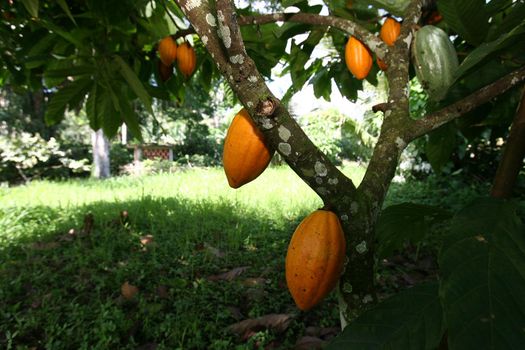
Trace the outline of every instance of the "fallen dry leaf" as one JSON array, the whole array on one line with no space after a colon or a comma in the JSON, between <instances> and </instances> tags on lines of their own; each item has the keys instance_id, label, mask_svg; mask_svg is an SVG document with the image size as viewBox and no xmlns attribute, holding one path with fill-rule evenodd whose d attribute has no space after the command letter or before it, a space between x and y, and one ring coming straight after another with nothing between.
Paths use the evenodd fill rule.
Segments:
<instances>
[{"instance_id":1,"label":"fallen dry leaf","mask_svg":"<svg viewBox=\"0 0 525 350\"><path fill-rule=\"evenodd\" d=\"M228 306L225 308L227 308L231 315L231 316L237 320L244 318L244 317L239 308L234 306Z\"/></svg>"},{"instance_id":2,"label":"fallen dry leaf","mask_svg":"<svg viewBox=\"0 0 525 350\"><path fill-rule=\"evenodd\" d=\"M313 350L322 349L323 345L325 345L325 341L319 338L310 336L303 336L302 338L298 339L295 345L294 350Z\"/></svg>"},{"instance_id":3,"label":"fallen dry leaf","mask_svg":"<svg viewBox=\"0 0 525 350\"><path fill-rule=\"evenodd\" d=\"M242 267L238 267L226 272L222 273L223 274L213 275L208 277L208 280L213 281L217 281L221 280L230 281L239 276L243 273L248 269L248 266L244 266Z\"/></svg>"},{"instance_id":4,"label":"fallen dry leaf","mask_svg":"<svg viewBox=\"0 0 525 350\"><path fill-rule=\"evenodd\" d=\"M168 299L170 295L167 287L163 285L161 285L157 287L157 295L162 299Z\"/></svg>"},{"instance_id":5,"label":"fallen dry leaf","mask_svg":"<svg viewBox=\"0 0 525 350\"><path fill-rule=\"evenodd\" d=\"M331 339L341 332L341 328L339 327L327 327L321 329L319 335L322 339L326 340Z\"/></svg>"},{"instance_id":6,"label":"fallen dry leaf","mask_svg":"<svg viewBox=\"0 0 525 350\"><path fill-rule=\"evenodd\" d=\"M126 281L121 287L121 293L123 297L127 300L130 300L134 298L135 296L139 291L139 289L135 286Z\"/></svg>"},{"instance_id":7,"label":"fallen dry leaf","mask_svg":"<svg viewBox=\"0 0 525 350\"><path fill-rule=\"evenodd\" d=\"M267 280L263 278L247 278L241 283L245 286L249 287L253 287L258 286L265 285Z\"/></svg>"},{"instance_id":8,"label":"fallen dry leaf","mask_svg":"<svg viewBox=\"0 0 525 350\"><path fill-rule=\"evenodd\" d=\"M154 238L153 239L153 235L147 234L149 235L141 236L140 239L141 244L145 246L152 243Z\"/></svg>"},{"instance_id":9,"label":"fallen dry leaf","mask_svg":"<svg viewBox=\"0 0 525 350\"><path fill-rule=\"evenodd\" d=\"M259 331L265 329L272 329L277 332L284 332L288 328L289 324L293 318L293 315L289 314L271 314L263 316L253 319L247 319L229 326L228 329L230 332L241 335L245 334L249 332Z\"/></svg>"},{"instance_id":10,"label":"fallen dry leaf","mask_svg":"<svg viewBox=\"0 0 525 350\"><path fill-rule=\"evenodd\" d=\"M210 254L218 258L223 258L225 255L225 253L214 247L206 243L204 243L204 249Z\"/></svg>"}]
</instances>

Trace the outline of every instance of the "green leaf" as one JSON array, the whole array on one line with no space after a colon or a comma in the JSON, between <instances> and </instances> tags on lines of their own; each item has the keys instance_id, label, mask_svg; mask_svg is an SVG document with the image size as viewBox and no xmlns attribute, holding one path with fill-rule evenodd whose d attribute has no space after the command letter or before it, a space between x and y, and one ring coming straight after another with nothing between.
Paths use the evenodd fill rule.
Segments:
<instances>
[{"instance_id":1,"label":"green leaf","mask_svg":"<svg viewBox=\"0 0 525 350\"><path fill-rule=\"evenodd\" d=\"M62 28L48 21L42 20L40 20L40 24L44 27L55 33L78 48L83 48L84 45L83 45L81 40L70 33L70 31Z\"/></svg>"},{"instance_id":2,"label":"green leaf","mask_svg":"<svg viewBox=\"0 0 525 350\"><path fill-rule=\"evenodd\" d=\"M435 349L439 343L444 331L443 314L438 294L438 283L431 283L416 286L401 292L382 302L365 312L345 328L342 333L327 346L325 350L376 350L389 349L418 350Z\"/></svg>"},{"instance_id":3,"label":"green leaf","mask_svg":"<svg viewBox=\"0 0 525 350\"><path fill-rule=\"evenodd\" d=\"M484 59L499 51L517 43L522 43L525 39L525 22L524 22L496 40L482 44L471 52L463 61L456 72L456 81L462 77L468 72L479 65Z\"/></svg>"},{"instance_id":4,"label":"green leaf","mask_svg":"<svg viewBox=\"0 0 525 350\"><path fill-rule=\"evenodd\" d=\"M119 69L119 71L123 77L127 82L129 86L137 96L143 103L150 114L153 114L152 105L151 107L152 101L151 96L149 95L144 86L135 73L131 68L121 57L117 55L114 59L114 61Z\"/></svg>"},{"instance_id":5,"label":"green leaf","mask_svg":"<svg viewBox=\"0 0 525 350\"><path fill-rule=\"evenodd\" d=\"M390 206L383 210L379 219L376 230L377 238L379 242L378 253L379 257L385 257L389 256L397 249L402 249L405 242L408 241L415 243L419 242L430 234L433 227L438 224L450 218L451 214L447 211L435 206L411 203L404 203Z\"/></svg>"},{"instance_id":6,"label":"green leaf","mask_svg":"<svg viewBox=\"0 0 525 350\"><path fill-rule=\"evenodd\" d=\"M522 349L525 341L525 226L517 214L520 207L514 202L488 198L476 200L457 214L452 223L451 233L445 240L439 258L441 282L440 290L448 331L448 344L450 350L477 349Z\"/></svg>"},{"instance_id":7,"label":"green leaf","mask_svg":"<svg viewBox=\"0 0 525 350\"><path fill-rule=\"evenodd\" d=\"M334 79L339 90L341 95L354 102L357 101L358 91L362 89L362 81L353 78L343 62L339 62L332 65L331 71Z\"/></svg>"},{"instance_id":8,"label":"green leaf","mask_svg":"<svg viewBox=\"0 0 525 350\"><path fill-rule=\"evenodd\" d=\"M525 3L521 2L515 2L506 9L496 14L495 15L492 22L495 23L490 26L488 36L489 40L493 40L499 38L500 36L510 32L516 27L523 24L523 20L525 17Z\"/></svg>"},{"instance_id":9,"label":"green leaf","mask_svg":"<svg viewBox=\"0 0 525 350\"><path fill-rule=\"evenodd\" d=\"M486 3L485 0L440 0L438 3L438 8L446 23L463 38L468 42L474 45L478 45L484 40L487 35L488 29L488 16L485 7Z\"/></svg>"},{"instance_id":10,"label":"green leaf","mask_svg":"<svg viewBox=\"0 0 525 350\"><path fill-rule=\"evenodd\" d=\"M440 172L442 168L448 161L456 146L456 131L455 126L449 123L441 127L429 134L429 138L425 147L425 153L434 171Z\"/></svg>"},{"instance_id":11,"label":"green leaf","mask_svg":"<svg viewBox=\"0 0 525 350\"><path fill-rule=\"evenodd\" d=\"M86 103L86 114L88 118L90 126L95 131L101 128L101 121L99 118L98 109L102 107L97 101L98 84L94 83L92 88L88 96Z\"/></svg>"},{"instance_id":12,"label":"green leaf","mask_svg":"<svg viewBox=\"0 0 525 350\"><path fill-rule=\"evenodd\" d=\"M374 5L375 7L383 9L392 14L396 16L403 17L407 8L410 3L410 0L370 0L362 3L368 3Z\"/></svg>"},{"instance_id":13,"label":"green leaf","mask_svg":"<svg viewBox=\"0 0 525 350\"><path fill-rule=\"evenodd\" d=\"M75 76L90 75L95 72L93 65L78 65L80 66L67 67L69 68L52 69L46 70L43 75L45 79L55 79L60 78L64 79L70 76Z\"/></svg>"},{"instance_id":14,"label":"green leaf","mask_svg":"<svg viewBox=\"0 0 525 350\"><path fill-rule=\"evenodd\" d=\"M32 17L38 18L39 4L39 0L22 0L22 3L26 9Z\"/></svg>"},{"instance_id":15,"label":"green leaf","mask_svg":"<svg viewBox=\"0 0 525 350\"><path fill-rule=\"evenodd\" d=\"M67 0L57 0L58 5L59 5L71 20L75 25L77 24L71 13L66 1Z\"/></svg>"},{"instance_id":16,"label":"green leaf","mask_svg":"<svg viewBox=\"0 0 525 350\"><path fill-rule=\"evenodd\" d=\"M122 120L124 120L130 131L139 141L143 141L142 140L141 132L139 122L139 118L131 103L125 96L122 90L118 91L117 89L116 94L118 98L120 115Z\"/></svg>"},{"instance_id":17,"label":"green leaf","mask_svg":"<svg viewBox=\"0 0 525 350\"><path fill-rule=\"evenodd\" d=\"M329 70L325 67L321 67L309 82L313 85L314 93L315 97L318 98L323 97L326 101L330 102L331 89L331 85L332 81Z\"/></svg>"},{"instance_id":18,"label":"green leaf","mask_svg":"<svg viewBox=\"0 0 525 350\"><path fill-rule=\"evenodd\" d=\"M49 101L46 109L45 120L48 125L54 124L60 121L63 117L68 104L75 104L89 91L91 83L93 83L91 79L79 79L72 82L71 83L55 92Z\"/></svg>"},{"instance_id":19,"label":"green leaf","mask_svg":"<svg viewBox=\"0 0 525 350\"><path fill-rule=\"evenodd\" d=\"M106 107L106 111L102 120L102 129L105 135L110 138L114 137L117 133L119 128L123 122L121 118L121 114L115 110L114 106L111 102L109 98L105 98L108 100L107 105L103 105Z\"/></svg>"}]
</instances>

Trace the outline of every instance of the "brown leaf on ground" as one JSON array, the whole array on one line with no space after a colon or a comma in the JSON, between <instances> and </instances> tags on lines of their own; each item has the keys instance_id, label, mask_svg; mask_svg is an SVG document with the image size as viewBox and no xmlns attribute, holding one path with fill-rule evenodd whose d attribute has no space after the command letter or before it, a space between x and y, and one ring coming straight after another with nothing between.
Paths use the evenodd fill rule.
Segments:
<instances>
[{"instance_id":1,"label":"brown leaf on ground","mask_svg":"<svg viewBox=\"0 0 525 350\"><path fill-rule=\"evenodd\" d=\"M204 243L204 249L210 254L218 258L223 258L226 254L218 249L206 243Z\"/></svg>"},{"instance_id":2,"label":"brown leaf on ground","mask_svg":"<svg viewBox=\"0 0 525 350\"><path fill-rule=\"evenodd\" d=\"M322 328L319 334L320 338L327 340L334 338L335 336L341 332L341 328L339 327L325 327L327 328Z\"/></svg>"},{"instance_id":3,"label":"brown leaf on ground","mask_svg":"<svg viewBox=\"0 0 525 350\"><path fill-rule=\"evenodd\" d=\"M314 337L319 336L320 333L322 328L317 326L309 326L305 329L305 333L307 336L311 336Z\"/></svg>"},{"instance_id":4,"label":"brown leaf on ground","mask_svg":"<svg viewBox=\"0 0 525 350\"><path fill-rule=\"evenodd\" d=\"M139 291L139 289L135 286L126 281L121 287L121 293L123 297L127 300L130 300L134 298L135 296Z\"/></svg>"},{"instance_id":5,"label":"brown leaf on ground","mask_svg":"<svg viewBox=\"0 0 525 350\"><path fill-rule=\"evenodd\" d=\"M294 347L294 350L313 350L322 349L326 342L319 338L310 336L303 336L302 338L298 339Z\"/></svg>"},{"instance_id":6,"label":"brown leaf on ground","mask_svg":"<svg viewBox=\"0 0 525 350\"><path fill-rule=\"evenodd\" d=\"M149 235L141 236L140 239L141 244L145 246L149 244L153 243L154 238L153 235L147 234Z\"/></svg>"},{"instance_id":7,"label":"brown leaf on ground","mask_svg":"<svg viewBox=\"0 0 525 350\"><path fill-rule=\"evenodd\" d=\"M267 280L263 278L246 278L242 283L244 286L251 287L261 286L266 284Z\"/></svg>"},{"instance_id":8,"label":"brown leaf on ground","mask_svg":"<svg viewBox=\"0 0 525 350\"><path fill-rule=\"evenodd\" d=\"M290 323L294 316L290 314L271 314L263 316L253 319L247 319L229 326L228 329L230 332L241 335L245 334L249 332L255 332L266 329L271 329L279 333L285 331L288 327Z\"/></svg>"},{"instance_id":9,"label":"brown leaf on ground","mask_svg":"<svg viewBox=\"0 0 525 350\"><path fill-rule=\"evenodd\" d=\"M227 308L233 318L237 320L240 320L244 318L244 316L238 307L232 306L228 306L225 308Z\"/></svg>"},{"instance_id":10,"label":"brown leaf on ground","mask_svg":"<svg viewBox=\"0 0 525 350\"><path fill-rule=\"evenodd\" d=\"M230 281L241 275L243 273L248 269L248 266L244 266L242 267L238 267L226 272L222 273L223 274L213 275L208 277L208 280L213 281L217 281L221 280Z\"/></svg>"},{"instance_id":11,"label":"brown leaf on ground","mask_svg":"<svg viewBox=\"0 0 525 350\"><path fill-rule=\"evenodd\" d=\"M163 285L161 285L157 287L157 295L162 299L168 299L170 296L167 286Z\"/></svg>"}]
</instances>

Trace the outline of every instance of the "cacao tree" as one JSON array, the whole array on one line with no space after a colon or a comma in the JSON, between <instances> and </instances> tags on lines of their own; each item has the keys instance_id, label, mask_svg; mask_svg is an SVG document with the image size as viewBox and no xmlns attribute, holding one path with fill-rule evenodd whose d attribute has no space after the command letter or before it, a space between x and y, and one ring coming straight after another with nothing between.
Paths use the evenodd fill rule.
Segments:
<instances>
[{"instance_id":1,"label":"cacao tree","mask_svg":"<svg viewBox=\"0 0 525 350\"><path fill-rule=\"evenodd\" d=\"M31 90L44 87L53 94L47 102L46 119L50 124L60 121L66 109L85 105L91 127L112 136L124 121L135 137L140 138L139 122L131 103L138 99L150 113L152 98L179 99L186 84L199 84L209 88L212 79L225 79L267 143L323 201L324 207L337 215L346 239L346 261L337 288L343 333L331 346L348 349L376 348L431 349L447 343L451 349L495 348L504 343L515 349L524 344L525 286L525 229L517 214L519 205L511 201L481 200L454 216L451 231L456 234L445 240L439 257L441 281L415 287L379 303L374 284L374 265L384 244L397 244L409 236L399 229L430 218L450 217L436 209L414 204L383 210L383 203L403 151L413 140L427 139L427 156L436 168L451 155L451 139L457 132L468 133L474 125L499 125L506 135L523 92L525 76L525 5L522 1L492 0L387 1L383 0L326 1L316 6L304 0L286 0L269 7L272 13L260 13L250 6L238 8L232 0L47 1L27 0L2 3L0 82ZM384 69L388 84L388 100L378 102L375 109L383 112L383 124L362 182L356 186L311 141L290 114L285 103L309 81L317 97L329 98L333 80L343 96L355 100L365 78L374 85L379 68ZM194 62L196 70L171 66L160 70L155 45L168 36L186 48L191 44L196 53L184 62ZM514 155L501 166L500 177L509 179L505 198L523 164L523 137L511 136L506 151ZM415 118L410 113L410 80L417 75L429 95L425 116ZM280 100L265 84L279 61L291 75L292 86ZM311 52L322 40L329 41L338 55L312 61ZM390 25L397 32L378 37L386 12L401 25ZM351 61L344 62L346 42L351 38L361 46L346 50ZM345 66L359 67L356 79ZM522 125L523 106L513 125ZM303 42L296 41L297 34L308 34ZM514 135L522 135L522 128L513 126ZM387 222L388 229L377 224ZM366 60L366 70L359 65Z\"/></svg>"}]
</instances>

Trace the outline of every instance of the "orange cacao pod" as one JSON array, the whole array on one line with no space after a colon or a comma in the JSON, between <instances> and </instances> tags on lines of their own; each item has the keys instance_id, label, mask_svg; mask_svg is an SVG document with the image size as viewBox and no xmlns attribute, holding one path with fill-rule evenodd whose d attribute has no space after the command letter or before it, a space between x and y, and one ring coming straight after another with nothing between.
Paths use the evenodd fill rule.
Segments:
<instances>
[{"instance_id":1,"label":"orange cacao pod","mask_svg":"<svg viewBox=\"0 0 525 350\"><path fill-rule=\"evenodd\" d=\"M177 64L179 69L186 78L190 76L194 72L196 65L196 55L194 50L188 43L184 42L178 47L177 60Z\"/></svg>"},{"instance_id":2,"label":"orange cacao pod","mask_svg":"<svg viewBox=\"0 0 525 350\"><path fill-rule=\"evenodd\" d=\"M224 145L223 156L223 165L229 185L233 188L237 188L253 180L261 174L266 168L271 160L272 154L264 139L264 135L260 132L246 110L242 109L234 118L227 132Z\"/></svg>"},{"instance_id":3,"label":"orange cacao pod","mask_svg":"<svg viewBox=\"0 0 525 350\"><path fill-rule=\"evenodd\" d=\"M177 45L170 35L162 39L159 44L158 47L159 56L164 65L169 66L174 62L177 56Z\"/></svg>"},{"instance_id":4,"label":"orange cacao pod","mask_svg":"<svg viewBox=\"0 0 525 350\"><path fill-rule=\"evenodd\" d=\"M400 33L401 28L401 24L394 19L389 17L385 21L381 28L380 33L380 38L389 46L393 46L398 37Z\"/></svg>"},{"instance_id":5,"label":"orange cacao pod","mask_svg":"<svg viewBox=\"0 0 525 350\"><path fill-rule=\"evenodd\" d=\"M295 231L290 242L287 253L285 267L288 288L297 306L302 310L307 310L314 306L324 298L335 286L343 269L345 258L346 243L341 225L335 213L324 210L317 210L306 217L300 224Z\"/></svg>"},{"instance_id":6,"label":"orange cacao pod","mask_svg":"<svg viewBox=\"0 0 525 350\"><path fill-rule=\"evenodd\" d=\"M163 62L159 60L158 65L158 71L160 79L164 82L171 78L173 75L173 66L171 65L168 66L163 63Z\"/></svg>"},{"instance_id":7,"label":"orange cacao pod","mask_svg":"<svg viewBox=\"0 0 525 350\"><path fill-rule=\"evenodd\" d=\"M430 25L436 24L442 21L443 18L441 14L436 10L432 12L425 21L425 24Z\"/></svg>"},{"instance_id":8,"label":"orange cacao pod","mask_svg":"<svg viewBox=\"0 0 525 350\"><path fill-rule=\"evenodd\" d=\"M368 74L372 66L372 57L370 51L361 41L351 36L346 45L345 50L345 60L347 67L350 71L357 79L361 80L365 78Z\"/></svg>"},{"instance_id":9,"label":"orange cacao pod","mask_svg":"<svg viewBox=\"0 0 525 350\"><path fill-rule=\"evenodd\" d=\"M378 58L377 59L377 63L380 69L384 71L388 68L387 67L386 63L382 60Z\"/></svg>"},{"instance_id":10,"label":"orange cacao pod","mask_svg":"<svg viewBox=\"0 0 525 350\"><path fill-rule=\"evenodd\" d=\"M401 24L394 19L389 17L385 21L380 31L380 38L389 46L393 46L398 37L400 33L401 28ZM377 59L377 63L380 69L384 71L388 68L385 62L378 58Z\"/></svg>"}]
</instances>

